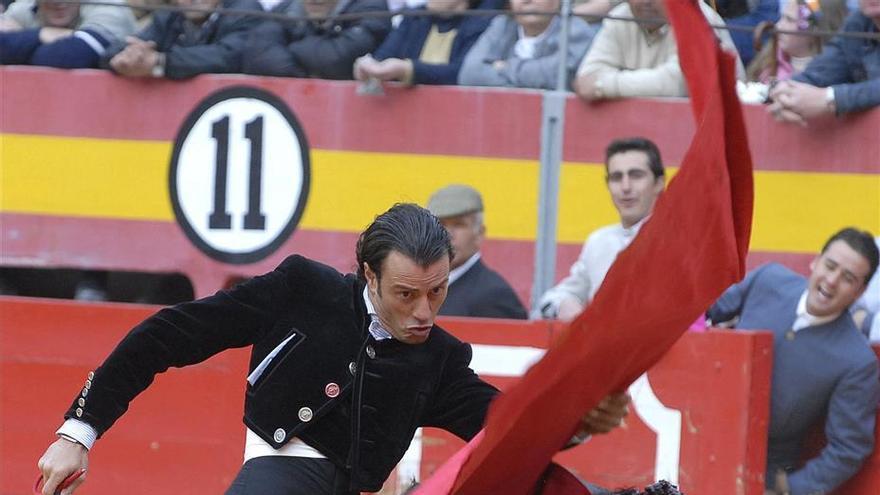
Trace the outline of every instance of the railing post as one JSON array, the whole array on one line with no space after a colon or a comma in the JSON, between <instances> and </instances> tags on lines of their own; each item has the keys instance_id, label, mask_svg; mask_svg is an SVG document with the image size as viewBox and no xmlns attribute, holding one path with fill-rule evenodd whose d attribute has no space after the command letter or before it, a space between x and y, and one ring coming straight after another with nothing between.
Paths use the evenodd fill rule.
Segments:
<instances>
[{"instance_id":1,"label":"railing post","mask_svg":"<svg viewBox=\"0 0 880 495\"><path fill-rule=\"evenodd\" d=\"M542 100L542 117L540 155L540 172L538 202L538 223L535 246L535 266L531 300L531 318L540 318L540 309L536 306L542 294L552 286L555 278L556 250L556 237L558 209L559 182L562 158L565 104L567 97L567 58L569 26L571 17L571 0L562 0L560 22L559 59L556 90L544 92Z\"/></svg>"}]
</instances>

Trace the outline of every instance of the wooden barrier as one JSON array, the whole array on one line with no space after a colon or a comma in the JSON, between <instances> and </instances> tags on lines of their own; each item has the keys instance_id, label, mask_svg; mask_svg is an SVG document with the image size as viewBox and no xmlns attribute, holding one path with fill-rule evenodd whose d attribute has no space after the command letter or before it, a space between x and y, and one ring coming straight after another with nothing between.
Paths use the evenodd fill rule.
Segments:
<instances>
[{"instance_id":1,"label":"wooden barrier","mask_svg":"<svg viewBox=\"0 0 880 495\"><path fill-rule=\"evenodd\" d=\"M30 67L0 67L4 90L0 95L0 155L3 177L0 187L0 266L51 267L185 273L192 280L197 296L207 295L235 278L265 272L294 251L347 271L354 265L353 248L356 235L377 214L399 200L425 203L433 189L455 181L472 184L483 192L489 236L482 253L488 264L501 270L525 302L531 286L536 222L541 95L536 91L450 87L388 88L385 95L357 95L356 83L221 75L200 76L188 82L131 80L92 70L65 71ZM296 116L311 150L311 179L300 223L275 253L262 260L236 265L216 261L199 250L175 221L170 176L175 138L199 103L221 90L243 87L263 91L280 100ZM756 170L756 203L749 266L768 260L782 261L801 272L829 234L846 224L880 232L880 168L875 157L880 156L880 110L802 127L777 124L761 106L745 106L744 112ZM688 101L682 99L628 100L589 105L572 96L568 101L560 192L557 279L566 273L588 232L617 220L603 181L604 146L614 137L644 135L658 142L668 166L678 166L694 129ZM210 170L212 146L204 156ZM274 152L266 160L288 156ZM205 133L206 147L214 142Z\"/></svg>"},{"instance_id":2,"label":"wooden barrier","mask_svg":"<svg viewBox=\"0 0 880 495\"><path fill-rule=\"evenodd\" d=\"M557 460L586 478L608 486L643 485L658 477L677 479L687 493L762 495L772 344L770 335L763 332L723 332L687 333L648 374L651 392L635 392L635 409L624 428L560 454ZM129 495L152 493L220 493L227 487L241 463L244 429L241 421L248 351L233 349L202 364L161 374L151 388L135 400L126 414L100 441L92 454L87 494L118 493L123 486ZM127 330L157 308L149 306L83 303L0 297L0 460L0 494L26 493L37 474L35 464L89 371L98 365ZM555 328L547 323L448 318L440 323L474 345L474 369L504 390L551 344ZM436 430L425 431L416 458L422 476L428 476L462 441ZM874 495L880 473L880 450L871 457L862 472L838 493L849 495ZM547 411L547 421L553 421L553 411ZM681 427L668 428L678 420Z\"/></svg>"}]
</instances>

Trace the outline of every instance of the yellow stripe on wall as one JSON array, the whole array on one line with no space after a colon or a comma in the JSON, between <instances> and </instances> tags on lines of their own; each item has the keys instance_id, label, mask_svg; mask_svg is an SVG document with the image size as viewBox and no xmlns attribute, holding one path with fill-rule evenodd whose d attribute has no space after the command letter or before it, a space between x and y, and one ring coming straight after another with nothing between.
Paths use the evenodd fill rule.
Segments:
<instances>
[{"instance_id":1,"label":"yellow stripe on wall","mask_svg":"<svg viewBox=\"0 0 880 495\"><path fill-rule=\"evenodd\" d=\"M378 213L397 201L411 201L424 204L432 191L448 183L459 182L473 185L483 192L489 237L498 239L533 240L536 232L538 167L534 161L426 155L312 150L312 189L301 227L316 230L359 232ZM68 216L173 221L166 183L172 144L166 142L130 141L14 135L0 135L0 207L1 211ZM814 252L831 232L846 224L880 232L880 175L758 172L756 176L755 224L751 249L766 251ZM560 190L559 242L579 243L594 229L617 220L604 184L602 165L565 163L563 167Z\"/></svg>"}]
</instances>

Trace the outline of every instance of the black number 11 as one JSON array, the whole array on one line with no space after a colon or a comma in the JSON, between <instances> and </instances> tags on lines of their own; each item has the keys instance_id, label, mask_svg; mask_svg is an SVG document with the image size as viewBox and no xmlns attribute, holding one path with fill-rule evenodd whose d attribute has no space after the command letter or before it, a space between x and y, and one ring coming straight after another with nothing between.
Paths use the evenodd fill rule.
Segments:
<instances>
[{"instance_id":1,"label":"black number 11","mask_svg":"<svg viewBox=\"0 0 880 495\"><path fill-rule=\"evenodd\" d=\"M263 145L263 117L259 116L245 125L245 138L250 141L250 152L248 196L248 208L244 218L244 230L265 230L265 215L260 213L261 195L261 185ZM229 135L229 117L225 116L212 124L212 137L217 141L216 154L213 210L209 216L209 229L231 229L231 215L226 211L227 201L227 182Z\"/></svg>"}]
</instances>

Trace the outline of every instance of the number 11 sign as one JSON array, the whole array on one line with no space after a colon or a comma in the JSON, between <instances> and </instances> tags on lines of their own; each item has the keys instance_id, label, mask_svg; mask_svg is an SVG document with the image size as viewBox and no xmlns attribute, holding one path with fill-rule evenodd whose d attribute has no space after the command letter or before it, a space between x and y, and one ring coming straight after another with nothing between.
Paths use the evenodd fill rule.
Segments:
<instances>
[{"instance_id":1,"label":"number 11 sign","mask_svg":"<svg viewBox=\"0 0 880 495\"><path fill-rule=\"evenodd\" d=\"M289 108L280 99L268 92L253 87L231 87L220 90L203 100L187 118L176 137L169 174L169 189L176 220L190 240L204 253L218 261L235 264L253 263L270 255L285 242L298 224L307 200L310 176L309 150L302 128Z\"/></svg>"}]
</instances>

